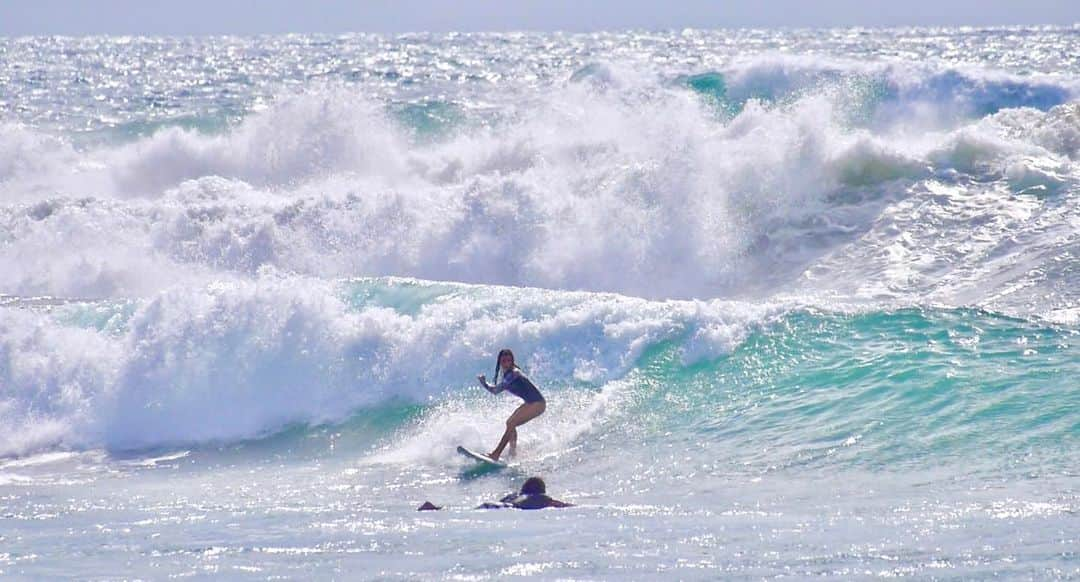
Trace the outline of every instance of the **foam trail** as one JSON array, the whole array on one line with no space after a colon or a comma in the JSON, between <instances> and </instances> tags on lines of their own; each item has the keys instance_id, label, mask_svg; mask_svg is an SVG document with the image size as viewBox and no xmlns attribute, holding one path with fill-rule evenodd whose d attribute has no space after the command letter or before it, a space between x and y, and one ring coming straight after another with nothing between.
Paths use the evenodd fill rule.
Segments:
<instances>
[{"instance_id":1,"label":"foam trail","mask_svg":"<svg viewBox=\"0 0 1080 582\"><path fill-rule=\"evenodd\" d=\"M364 463L380 463L444 465L448 462L446 452L460 445L484 451L493 449L505 428L504 422L521 402L505 398L493 398L485 393L445 401L425 411L422 417L410 424L402 427L375 452L364 459ZM534 465L552 457L562 456L581 446L581 439L589 435L601 434L612 421L625 416L628 405L634 401L636 388L634 379L624 378L608 382L598 390L547 391L548 404L544 414L520 431L517 457L513 462ZM461 459L451 459L451 463L460 463Z\"/></svg>"}]
</instances>

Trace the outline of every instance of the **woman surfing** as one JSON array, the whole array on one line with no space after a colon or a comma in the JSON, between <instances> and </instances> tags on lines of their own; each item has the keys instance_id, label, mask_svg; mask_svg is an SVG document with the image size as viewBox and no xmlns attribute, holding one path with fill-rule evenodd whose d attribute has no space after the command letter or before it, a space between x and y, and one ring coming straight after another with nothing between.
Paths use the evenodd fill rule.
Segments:
<instances>
[{"instance_id":1,"label":"woman surfing","mask_svg":"<svg viewBox=\"0 0 1080 582\"><path fill-rule=\"evenodd\" d=\"M522 372L515 364L513 352L509 349L503 349L498 353L494 384L488 384L485 375L479 375L478 379L482 386L494 395L505 390L523 399L524 403L515 410L506 421L506 429L498 445L488 456L497 461L508 444L510 457L516 456L517 427L543 414L546 408L546 402L538 389Z\"/></svg>"}]
</instances>

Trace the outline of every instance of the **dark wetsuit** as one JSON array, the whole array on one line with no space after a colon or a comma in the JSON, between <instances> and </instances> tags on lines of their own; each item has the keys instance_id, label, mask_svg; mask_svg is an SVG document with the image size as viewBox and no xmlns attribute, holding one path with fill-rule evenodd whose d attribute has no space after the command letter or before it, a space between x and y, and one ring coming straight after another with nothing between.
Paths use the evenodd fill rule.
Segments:
<instances>
[{"instance_id":1,"label":"dark wetsuit","mask_svg":"<svg viewBox=\"0 0 1080 582\"><path fill-rule=\"evenodd\" d=\"M488 509L511 508L530 510L535 509L542 509L551 507L558 508L572 507L572 504L553 499L545 494L520 494L514 493L504 497L497 503L491 502L487 502L478 507L478 509Z\"/></svg>"},{"instance_id":2,"label":"dark wetsuit","mask_svg":"<svg viewBox=\"0 0 1080 582\"><path fill-rule=\"evenodd\" d=\"M506 390L523 399L525 403L544 402L544 398L536 386L523 374L517 369L513 369L502 377L496 387L496 391Z\"/></svg>"},{"instance_id":3,"label":"dark wetsuit","mask_svg":"<svg viewBox=\"0 0 1080 582\"><path fill-rule=\"evenodd\" d=\"M551 507L566 507L565 503L553 499L545 494L535 494L531 495L519 495L505 502L518 509L541 509Z\"/></svg>"}]
</instances>

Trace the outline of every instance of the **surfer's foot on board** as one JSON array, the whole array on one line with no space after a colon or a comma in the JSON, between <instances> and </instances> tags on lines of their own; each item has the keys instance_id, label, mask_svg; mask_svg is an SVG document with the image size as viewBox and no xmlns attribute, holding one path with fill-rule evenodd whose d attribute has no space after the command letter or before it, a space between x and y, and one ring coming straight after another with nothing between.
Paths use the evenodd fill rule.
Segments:
<instances>
[{"instance_id":1,"label":"surfer's foot on board","mask_svg":"<svg viewBox=\"0 0 1080 582\"><path fill-rule=\"evenodd\" d=\"M516 448L510 448L507 452L507 460L510 460L516 458ZM493 451L487 455L489 457L493 460L499 461L501 456L501 452L497 453Z\"/></svg>"}]
</instances>

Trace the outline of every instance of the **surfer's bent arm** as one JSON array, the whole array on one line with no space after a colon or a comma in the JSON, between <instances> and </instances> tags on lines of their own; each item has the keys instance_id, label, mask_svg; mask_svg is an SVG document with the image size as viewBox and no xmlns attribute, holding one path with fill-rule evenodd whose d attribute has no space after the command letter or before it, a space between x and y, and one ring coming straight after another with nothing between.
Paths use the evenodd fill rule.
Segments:
<instances>
[{"instance_id":1,"label":"surfer's bent arm","mask_svg":"<svg viewBox=\"0 0 1080 582\"><path fill-rule=\"evenodd\" d=\"M485 375L482 374L478 376L479 383L487 390L493 394L497 394L502 391L505 387L501 384L497 385L492 385L487 382Z\"/></svg>"},{"instance_id":2,"label":"surfer's bent arm","mask_svg":"<svg viewBox=\"0 0 1080 582\"><path fill-rule=\"evenodd\" d=\"M482 375L478 376L478 379L487 390L493 394L497 394L507 389L520 377L520 373L515 370L511 370L502 375L497 384L491 385L486 380L486 376Z\"/></svg>"}]
</instances>

